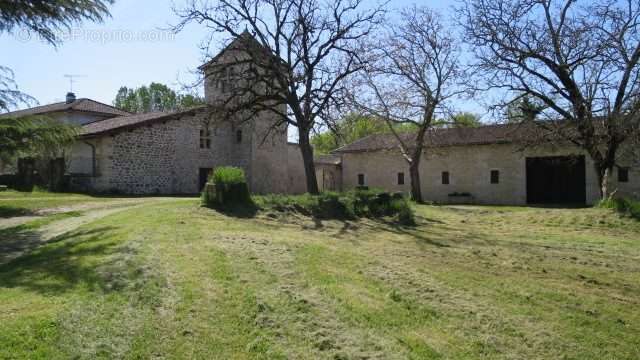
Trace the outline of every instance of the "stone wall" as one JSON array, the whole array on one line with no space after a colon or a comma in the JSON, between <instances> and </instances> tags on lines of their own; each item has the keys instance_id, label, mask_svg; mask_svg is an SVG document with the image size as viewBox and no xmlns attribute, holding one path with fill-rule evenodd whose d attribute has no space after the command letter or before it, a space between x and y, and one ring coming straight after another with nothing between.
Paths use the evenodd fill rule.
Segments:
<instances>
[{"instance_id":1,"label":"stone wall","mask_svg":"<svg viewBox=\"0 0 640 360\"><path fill-rule=\"evenodd\" d=\"M493 204L510 204L519 205L526 204L526 157L580 155L585 155L580 149L543 147L519 151L514 145L495 145L462 146L434 149L430 149L421 163L421 179L423 195L426 200L444 203L449 201L449 194L455 192L467 192L472 194L476 203ZM392 191L410 192L410 182L408 165L399 153L391 151L380 152L348 153L343 154L342 175L344 188L349 189L357 186L358 174L364 174L366 186L383 188ZM599 192L597 178L591 158L585 154L587 203L592 204L599 200ZM640 174L637 167L630 171L630 182L617 184L617 173L612 178L612 187L625 194L640 194ZM490 179L491 170L499 170L500 180L498 184L491 184ZM450 182L447 186L441 183L443 171L449 172ZM404 172L405 185L397 185L398 172Z\"/></svg>"},{"instance_id":2,"label":"stone wall","mask_svg":"<svg viewBox=\"0 0 640 360\"><path fill-rule=\"evenodd\" d=\"M305 174L302 156L298 144L289 143L287 147L288 159L287 157L288 180L288 189L287 193L296 194L301 194L307 192L306 183L306 176Z\"/></svg>"},{"instance_id":3,"label":"stone wall","mask_svg":"<svg viewBox=\"0 0 640 360\"><path fill-rule=\"evenodd\" d=\"M267 114L263 114L254 120L251 135L251 178L250 187L252 192L261 194L270 193L286 193L289 191L288 186L288 157L286 124L275 126L277 120L271 115Z\"/></svg>"},{"instance_id":4,"label":"stone wall","mask_svg":"<svg viewBox=\"0 0 640 360\"><path fill-rule=\"evenodd\" d=\"M279 132L270 133L265 139L266 123L259 123L265 119L238 124L216 119L202 112L193 116L187 115L182 117L122 131L86 141L96 147L96 158L97 176L91 180L92 191L105 192L117 192L131 194L194 194L199 192L199 180L200 169L211 169L221 166L234 166L242 168L245 172L251 191L255 193L268 193L287 192L288 185L286 134ZM211 149L200 148L200 132L205 126L210 129ZM87 147L78 144L74 147L82 150L77 157L73 169L83 166L80 162L86 162ZM241 141L238 142L237 131L242 131Z\"/></svg>"}]
</instances>

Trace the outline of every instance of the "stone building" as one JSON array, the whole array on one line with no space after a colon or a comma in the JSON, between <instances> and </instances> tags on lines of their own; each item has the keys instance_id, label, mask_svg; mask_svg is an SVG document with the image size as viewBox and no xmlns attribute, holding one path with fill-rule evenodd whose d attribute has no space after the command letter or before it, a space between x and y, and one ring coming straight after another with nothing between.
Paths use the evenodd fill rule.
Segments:
<instances>
[{"instance_id":1,"label":"stone building","mask_svg":"<svg viewBox=\"0 0 640 360\"><path fill-rule=\"evenodd\" d=\"M427 139L427 147L420 168L422 192L425 200L443 203L507 204L516 205L552 203L593 204L599 199L599 187L592 160L584 151L575 147L550 143L546 145L526 146L525 139L528 133L521 125L494 125L471 128L438 129L431 131ZM394 191L410 192L410 182L408 164L401 156L396 139L392 134L371 135L336 150L329 158L323 158L318 169L319 183L328 176L337 180L325 189L346 190L360 185ZM620 195L636 197L640 196L640 169L637 162L622 159L611 176L610 186Z\"/></svg>"},{"instance_id":2,"label":"stone building","mask_svg":"<svg viewBox=\"0 0 640 360\"><path fill-rule=\"evenodd\" d=\"M302 165L297 147L287 142L286 124L278 125L278 119L270 113L262 112L243 122L221 116L219 104L228 97L242 70L236 67L246 66L244 46L257 44L253 38L245 35L231 43L209 62L200 67L204 75L204 90L207 105L181 111L138 114L131 114L88 99L76 100L71 98L64 104L48 105L37 111L55 116L61 121L81 125L81 134L67 156L67 171L72 189L78 191L123 193L128 194L194 194L200 192L212 168L220 166L236 166L244 169L251 191L255 193L281 193L295 191L304 192L297 184L304 184L304 177L300 180ZM9 114L4 116L20 116L34 113L34 108ZM94 104L92 113L80 105ZM63 115L57 116L58 110L64 111Z\"/></svg>"},{"instance_id":3,"label":"stone building","mask_svg":"<svg viewBox=\"0 0 640 360\"><path fill-rule=\"evenodd\" d=\"M74 188L94 191L117 192L139 194L183 194L198 193L202 188L211 170L219 166L235 166L244 169L251 191L255 193L283 193L292 188L292 183L300 181L289 176L289 145L287 141L286 124L277 125L279 119L270 113L263 112L252 117L250 121L239 122L220 116L217 106L228 97L236 81L243 81L236 76L243 72L235 67L245 66L243 48L252 38L243 37L234 41L200 69L204 73L205 97L207 105L173 113L152 113L123 116L90 123L83 126L80 141L74 146L69 167ZM291 164L294 169L298 164Z\"/></svg>"},{"instance_id":4,"label":"stone building","mask_svg":"<svg viewBox=\"0 0 640 360\"><path fill-rule=\"evenodd\" d=\"M67 173L73 190L95 192L116 192L128 194L195 194L201 190L211 170L219 166L236 166L244 169L252 193L302 193L306 191L305 175L299 146L287 142L286 124L278 125L278 117L269 113L260 113L241 123L220 114L220 103L228 99L237 83L243 80L241 75L254 60L246 55L245 46L260 46L248 33L234 41L210 61L199 68L204 73L204 90L207 105L170 113L131 114L89 99L77 99L70 93L66 101L7 114L2 116L18 116L46 114L59 120L81 126L81 135L65 158ZM572 203L593 204L599 197L598 182L591 159L585 152L572 146L554 144L522 146L528 135L519 125L493 125L474 128L437 129L429 132L425 154L420 167L423 196L427 200L443 203L474 203L487 204ZM399 152L397 140L391 135L372 135L336 150L333 154L316 158L316 173L320 190L340 191L362 186L381 188L391 191L410 192L409 167ZM611 185L620 195L637 197L640 192L640 168L633 161L621 159L612 176Z\"/></svg>"},{"instance_id":5,"label":"stone building","mask_svg":"<svg viewBox=\"0 0 640 360\"><path fill-rule=\"evenodd\" d=\"M115 117L131 115L127 112L109 105L85 98L77 99L74 93L68 93L64 102L53 103L17 111L0 115L0 117L7 117L16 118L28 116L46 116L51 119L66 123L82 126L82 125ZM54 170L51 161L43 159L22 159L18 164L12 163L4 164L0 159L0 175L7 174L12 174L19 170L20 164L25 165L38 175L48 173Z\"/></svg>"}]
</instances>

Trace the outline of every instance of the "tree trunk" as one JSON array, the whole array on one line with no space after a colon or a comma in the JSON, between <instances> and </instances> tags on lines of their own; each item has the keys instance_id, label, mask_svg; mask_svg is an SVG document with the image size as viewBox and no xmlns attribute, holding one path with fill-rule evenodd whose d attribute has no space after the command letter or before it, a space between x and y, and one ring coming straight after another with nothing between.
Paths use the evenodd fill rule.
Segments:
<instances>
[{"instance_id":1,"label":"tree trunk","mask_svg":"<svg viewBox=\"0 0 640 360\"><path fill-rule=\"evenodd\" d=\"M305 134L301 132L299 138L299 142L300 150L302 155L303 163L305 171L307 192L311 194L318 194L319 192L318 185L316 177L315 167L313 155L313 149L310 143L308 134Z\"/></svg>"},{"instance_id":2,"label":"tree trunk","mask_svg":"<svg viewBox=\"0 0 640 360\"><path fill-rule=\"evenodd\" d=\"M412 156L409 169L410 173L411 187L411 196L412 200L418 203L423 203L423 199L421 190L420 173L420 165L423 149L422 145L417 145ZM424 137L424 133L418 134L417 144L422 144Z\"/></svg>"},{"instance_id":3,"label":"tree trunk","mask_svg":"<svg viewBox=\"0 0 640 360\"><path fill-rule=\"evenodd\" d=\"M420 180L419 167L419 161L414 161L410 165L409 170L410 174L411 188L411 196L412 200L418 203L422 203L423 201L421 190Z\"/></svg>"},{"instance_id":4,"label":"tree trunk","mask_svg":"<svg viewBox=\"0 0 640 360\"><path fill-rule=\"evenodd\" d=\"M611 190L609 187L609 182L613 167L604 165L594 164L595 168L598 179L598 182L600 194L600 199L603 200L607 199L610 195Z\"/></svg>"}]
</instances>

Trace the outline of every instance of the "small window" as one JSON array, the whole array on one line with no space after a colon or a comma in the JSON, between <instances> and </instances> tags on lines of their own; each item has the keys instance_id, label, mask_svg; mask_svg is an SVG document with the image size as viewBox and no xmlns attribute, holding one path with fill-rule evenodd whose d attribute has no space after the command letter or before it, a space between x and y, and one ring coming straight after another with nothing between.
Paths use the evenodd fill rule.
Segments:
<instances>
[{"instance_id":1,"label":"small window","mask_svg":"<svg viewBox=\"0 0 640 360\"><path fill-rule=\"evenodd\" d=\"M242 130L237 130L236 133L236 143L241 143L242 141Z\"/></svg>"},{"instance_id":2,"label":"small window","mask_svg":"<svg viewBox=\"0 0 640 360\"><path fill-rule=\"evenodd\" d=\"M365 184L365 175L363 174L358 174L358 185L360 186L364 186Z\"/></svg>"},{"instance_id":3,"label":"small window","mask_svg":"<svg viewBox=\"0 0 640 360\"><path fill-rule=\"evenodd\" d=\"M405 183L404 173L403 172L399 172L397 175L397 181L398 185L404 185Z\"/></svg>"},{"instance_id":4,"label":"small window","mask_svg":"<svg viewBox=\"0 0 640 360\"><path fill-rule=\"evenodd\" d=\"M627 168L619 167L618 170L618 182L623 183L625 183L629 181L629 169Z\"/></svg>"},{"instance_id":5,"label":"small window","mask_svg":"<svg viewBox=\"0 0 640 360\"><path fill-rule=\"evenodd\" d=\"M450 182L449 172L445 172L447 171L443 172L442 173L442 184L444 185L448 185Z\"/></svg>"},{"instance_id":6,"label":"small window","mask_svg":"<svg viewBox=\"0 0 640 360\"><path fill-rule=\"evenodd\" d=\"M491 170L490 177L490 183L493 184L499 184L499 180L500 172L497 170Z\"/></svg>"},{"instance_id":7,"label":"small window","mask_svg":"<svg viewBox=\"0 0 640 360\"><path fill-rule=\"evenodd\" d=\"M200 148L203 149L210 149L211 147L211 133L208 127L203 127L200 131Z\"/></svg>"}]
</instances>

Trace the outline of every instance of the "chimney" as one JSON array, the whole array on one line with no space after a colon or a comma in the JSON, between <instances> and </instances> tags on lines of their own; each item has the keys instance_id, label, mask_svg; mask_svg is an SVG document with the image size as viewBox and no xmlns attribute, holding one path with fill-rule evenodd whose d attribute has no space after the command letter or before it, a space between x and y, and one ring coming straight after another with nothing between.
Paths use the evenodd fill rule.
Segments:
<instances>
[{"instance_id":1,"label":"chimney","mask_svg":"<svg viewBox=\"0 0 640 360\"><path fill-rule=\"evenodd\" d=\"M66 103L69 104L74 102L75 100L76 102L76 95L72 92L68 92L66 95Z\"/></svg>"}]
</instances>

